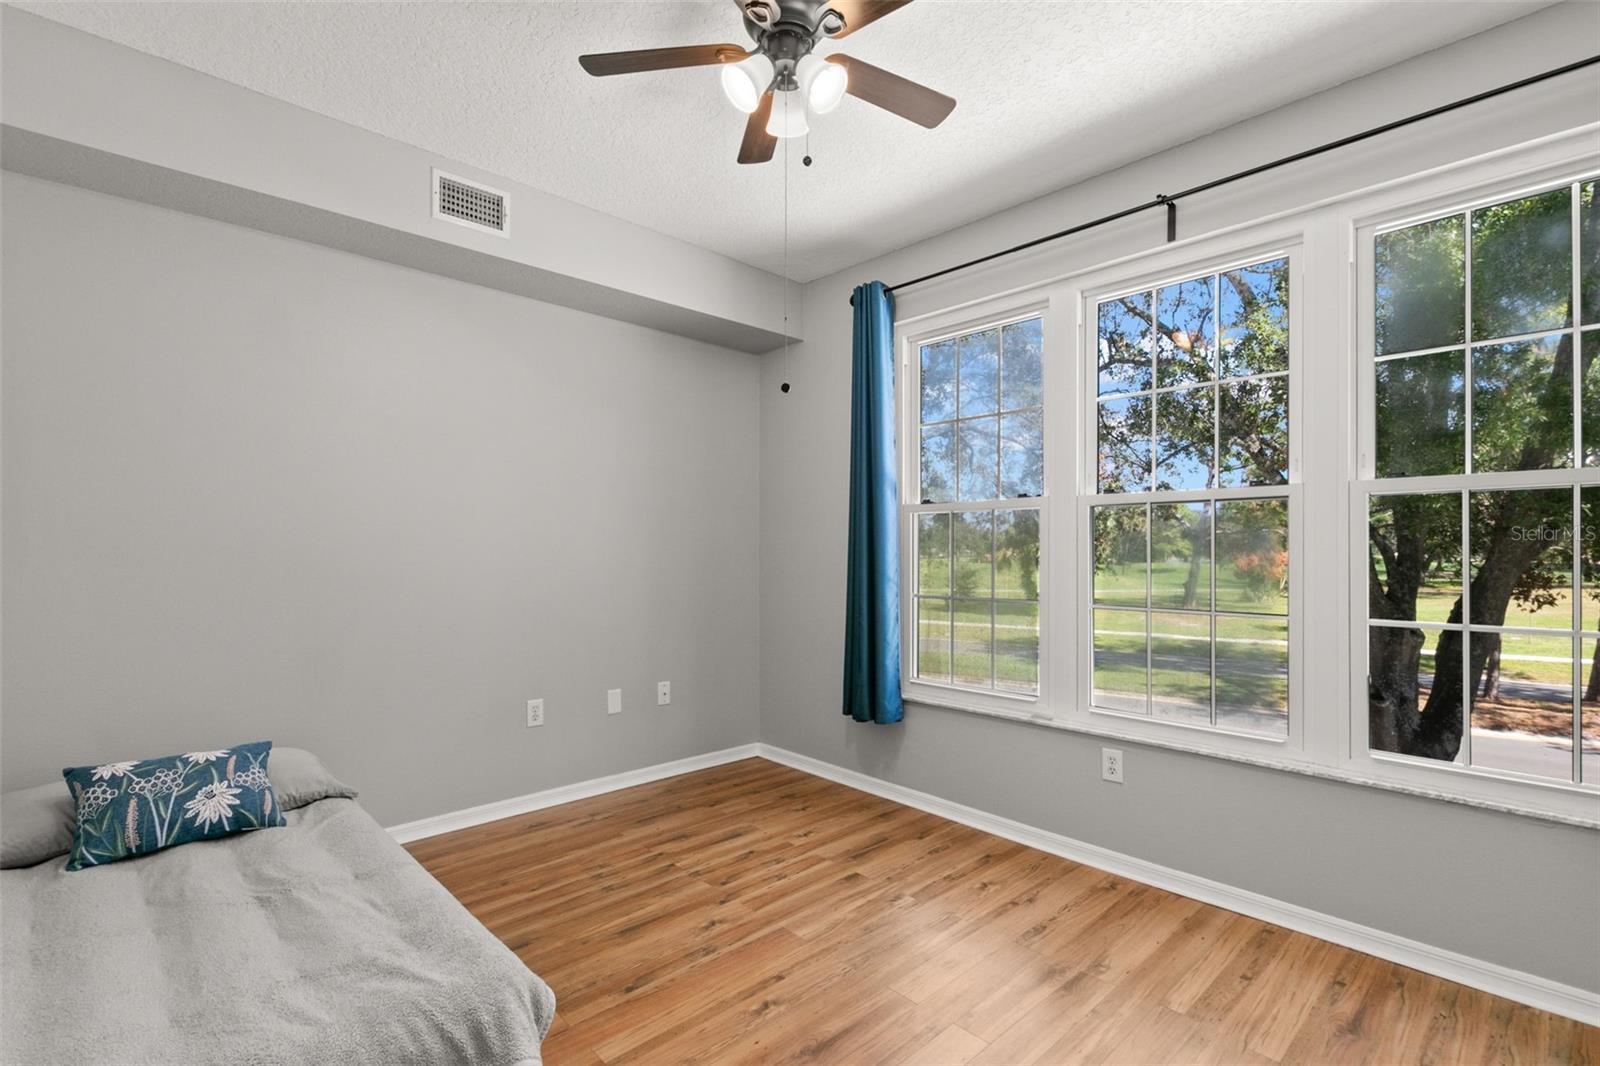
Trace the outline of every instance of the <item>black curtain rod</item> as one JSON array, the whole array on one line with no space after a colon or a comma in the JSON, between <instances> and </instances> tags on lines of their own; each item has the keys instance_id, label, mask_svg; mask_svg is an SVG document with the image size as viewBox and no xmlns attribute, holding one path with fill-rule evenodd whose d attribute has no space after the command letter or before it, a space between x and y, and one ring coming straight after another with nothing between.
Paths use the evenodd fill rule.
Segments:
<instances>
[{"instance_id":1,"label":"black curtain rod","mask_svg":"<svg viewBox=\"0 0 1600 1066\"><path fill-rule=\"evenodd\" d=\"M1167 241L1176 240L1176 205L1179 200L1377 136L1419 122L1600 63L1600 54L1538 74L1262 164L1193 186L1169 195L1159 195L1153 199L1035 239L890 286L887 291L892 292L929 281L1098 227L1158 207L1167 207Z\"/></svg>"}]
</instances>

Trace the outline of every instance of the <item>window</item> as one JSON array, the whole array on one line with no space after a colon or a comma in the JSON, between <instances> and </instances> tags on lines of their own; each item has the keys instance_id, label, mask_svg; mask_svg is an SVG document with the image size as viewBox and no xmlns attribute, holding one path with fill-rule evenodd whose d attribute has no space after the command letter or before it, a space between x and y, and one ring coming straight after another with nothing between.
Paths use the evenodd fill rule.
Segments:
<instances>
[{"instance_id":1,"label":"window","mask_svg":"<svg viewBox=\"0 0 1600 1066\"><path fill-rule=\"evenodd\" d=\"M920 291L900 303L896 322L902 468L902 676L906 701L1491 806L1596 827L1600 785L1600 197L1600 153L1582 130L1360 190L1323 185L1309 207L1305 174L1285 175L1270 199L1216 208L1217 230L1163 246L1143 222Z\"/></svg>"},{"instance_id":2,"label":"window","mask_svg":"<svg viewBox=\"0 0 1600 1066\"><path fill-rule=\"evenodd\" d=\"M1092 705L1099 710L1135 714L1184 725L1281 738L1289 732L1289 501L1282 487L1289 483L1289 258L1280 256L1095 301L1094 494L1090 511Z\"/></svg>"},{"instance_id":3,"label":"window","mask_svg":"<svg viewBox=\"0 0 1600 1066\"><path fill-rule=\"evenodd\" d=\"M1373 315L1371 477L1367 482L1367 743L1371 751L1555 782L1600 782L1600 363L1600 210L1592 178L1377 230L1373 238Z\"/></svg>"},{"instance_id":4,"label":"window","mask_svg":"<svg viewBox=\"0 0 1600 1066\"><path fill-rule=\"evenodd\" d=\"M908 675L919 681L1004 694L1033 695L1039 693L1041 499L1044 489L1043 324L1038 314L918 343L915 382L917 463L907 515L916 560L912 601L915 631Z\"/></svg>"}]
</instances>

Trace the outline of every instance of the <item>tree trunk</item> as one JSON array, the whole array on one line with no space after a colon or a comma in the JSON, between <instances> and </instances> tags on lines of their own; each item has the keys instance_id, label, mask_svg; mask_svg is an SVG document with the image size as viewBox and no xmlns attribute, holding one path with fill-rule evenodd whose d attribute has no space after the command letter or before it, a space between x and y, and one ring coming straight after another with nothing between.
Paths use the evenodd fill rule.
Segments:
<instances>
[{"instance_id":1,"label":"tree trunk","mask_svg":"<svg viewBox=\"0 0 1600 1066\"><path fill-rule=\"evenodd\" d=\"M1200 590L1198 585L1203 575L1205 562L1210 561L1211 550L1212 524L1209 520L1192 526L1187 532L1190 549L1190 560L1185 582L1183 604L1185 608L1193 609L1196 605Z\"/></svg>"},{"instance_id":2,"label":"tree trunk","mask_svg":"<svg viewBox=\"0 0 1600 1066\"><path fill-rule=\"evenodd\" d=\"M1595 650L1590 667L1590 671L1582 699L1583 702L1591 702L1600 701L1600 641L1596 641Z\"/></svg>"},{"instance_id":3,"label":"tree trunk","mask_svg":"<svg viewBox=\"0 0 1600 1066\"><path fill-rule=\"evenodd\" d=\"M1418 685L1423 635L1418 629L1370 626L1369 647L1369 746L1378 751L1408 752L1418 725Z\"/></svg>"},{"instance_id":4,"label":"tree trunk","mask_svg":"<svg viewBox=\"0 0 1600 1066\"><path fill-rule=\"evenodd\" d=\"M1491 644L1485 667L1485 671L1480 691L1480 698L1489 701L1498 700L1498 684L1500 676L1502 641L1498 633L1489 638Z\"/></svg>"},{"instance_id":5,"label":"tree trunk","mask_svg":"<svg viewBox=\"0 0 1600 1066\"><path fill-rule=\"evenodd\" d=\"M1445 631L1440 634L1436 647L1433 683L1426 704L1421 708L1410 748L1402 749L1406 754L1447 761L1454 760L1459 750L1464 726L1463 711L1466 693L1470 691L1462 674L1462 634L1458 631ZM1481 672L1481 661L1471 665L1474 680ZM1460 620L1460 605L1459 600L1451 616L1452 620Z\"/></svg>"},{"instance_id":6,"label":"tree trunk","mask_svg":"<svg viewBox=\"0 0 1600 1066\"><path fill-rule=\"evenodd\" d=\"M1201 570L1201 561L1198 555L1192 553L1183 591L1183 608L1192 609L1196 606L1198 591L1198 582Z\"/></svg>"}]
</instances>

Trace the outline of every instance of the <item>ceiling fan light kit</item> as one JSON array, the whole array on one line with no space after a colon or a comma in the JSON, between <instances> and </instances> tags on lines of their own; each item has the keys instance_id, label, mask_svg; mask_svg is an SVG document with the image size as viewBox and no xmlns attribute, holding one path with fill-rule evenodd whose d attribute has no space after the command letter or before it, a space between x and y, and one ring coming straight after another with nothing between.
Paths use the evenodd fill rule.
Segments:
<instances>
[{"instance_id":1,"label":"ceiling fan light kit","mask_svg":"<svg viewBox=\"0 0 1600 1066\"><path fill-rule=\"evenodd\" d=\"M800 94L803 98L807 109L814 114L826 114L835 109L848 90L848 70L843 66L825 62L815 54L807 54L796 65L796 74Z\"/></svg>"},{"instance_id":2,"label":"ceiling fan light kit","mask_svg":"<svg viewBox=\"0 0 1600 1066\"><path fill-rule=\"evenodd\" d=\"M955 106L955 99L841 53L824 58L813 53L817 43L824 38L841 39L912 1L908 0L734 0L755 47L749 51L727 44L648 49L580 56L580 65L594 77L696 66L721 65L721 86L732 105L749 116L738 157L740 164L770 161L777 140L808 134L811 117L830 113L847 94L929 128L939 125Z\"/></svg>"},{"instance_id":3,"label":"ceiling fan light kit","mask_svg":"<svg viewBox=\"0 0 1600 1066\"><path fill-rule=\"evenodd\" d=\"M794 92L779 93L775 98L765 130L770 136L782 139L803 136L809 132L807 109Z\"/></svg>"},{"instance_id":4,"label":"ceiling fan light kit","mask_svg":"<svg viewBox=\"0 0 1600 1066\"><path fill-rule=\"evenodd\" d=\"M738 63L724 66L721 71L721 82L725 95L736 108L746 114L753 113L774 77L774 68L771 60L764 54L757 52Z\"/></svg>"}]
</instances>

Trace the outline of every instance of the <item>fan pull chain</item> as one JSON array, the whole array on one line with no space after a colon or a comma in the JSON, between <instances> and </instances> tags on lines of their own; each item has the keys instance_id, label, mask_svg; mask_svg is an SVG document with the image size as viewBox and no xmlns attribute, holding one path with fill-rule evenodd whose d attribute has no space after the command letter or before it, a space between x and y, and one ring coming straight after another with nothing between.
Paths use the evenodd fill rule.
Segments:
<instances>
[{"instance_id":1,"label":"fan pull chain","mask_svg":"<svg viewBox=\"0 0 1600 1066\"><path fill-rule=\"evenodd\" d=\"M781 393L788 394L791 388L789 377L789 349L790 345L788 304L787 299L790 287L789 276L789 152L788 145L791 138L785 137L783 141L783 324L784 333L783 372L784 379L780 387Z\"/></svg>"}]
</instances>

